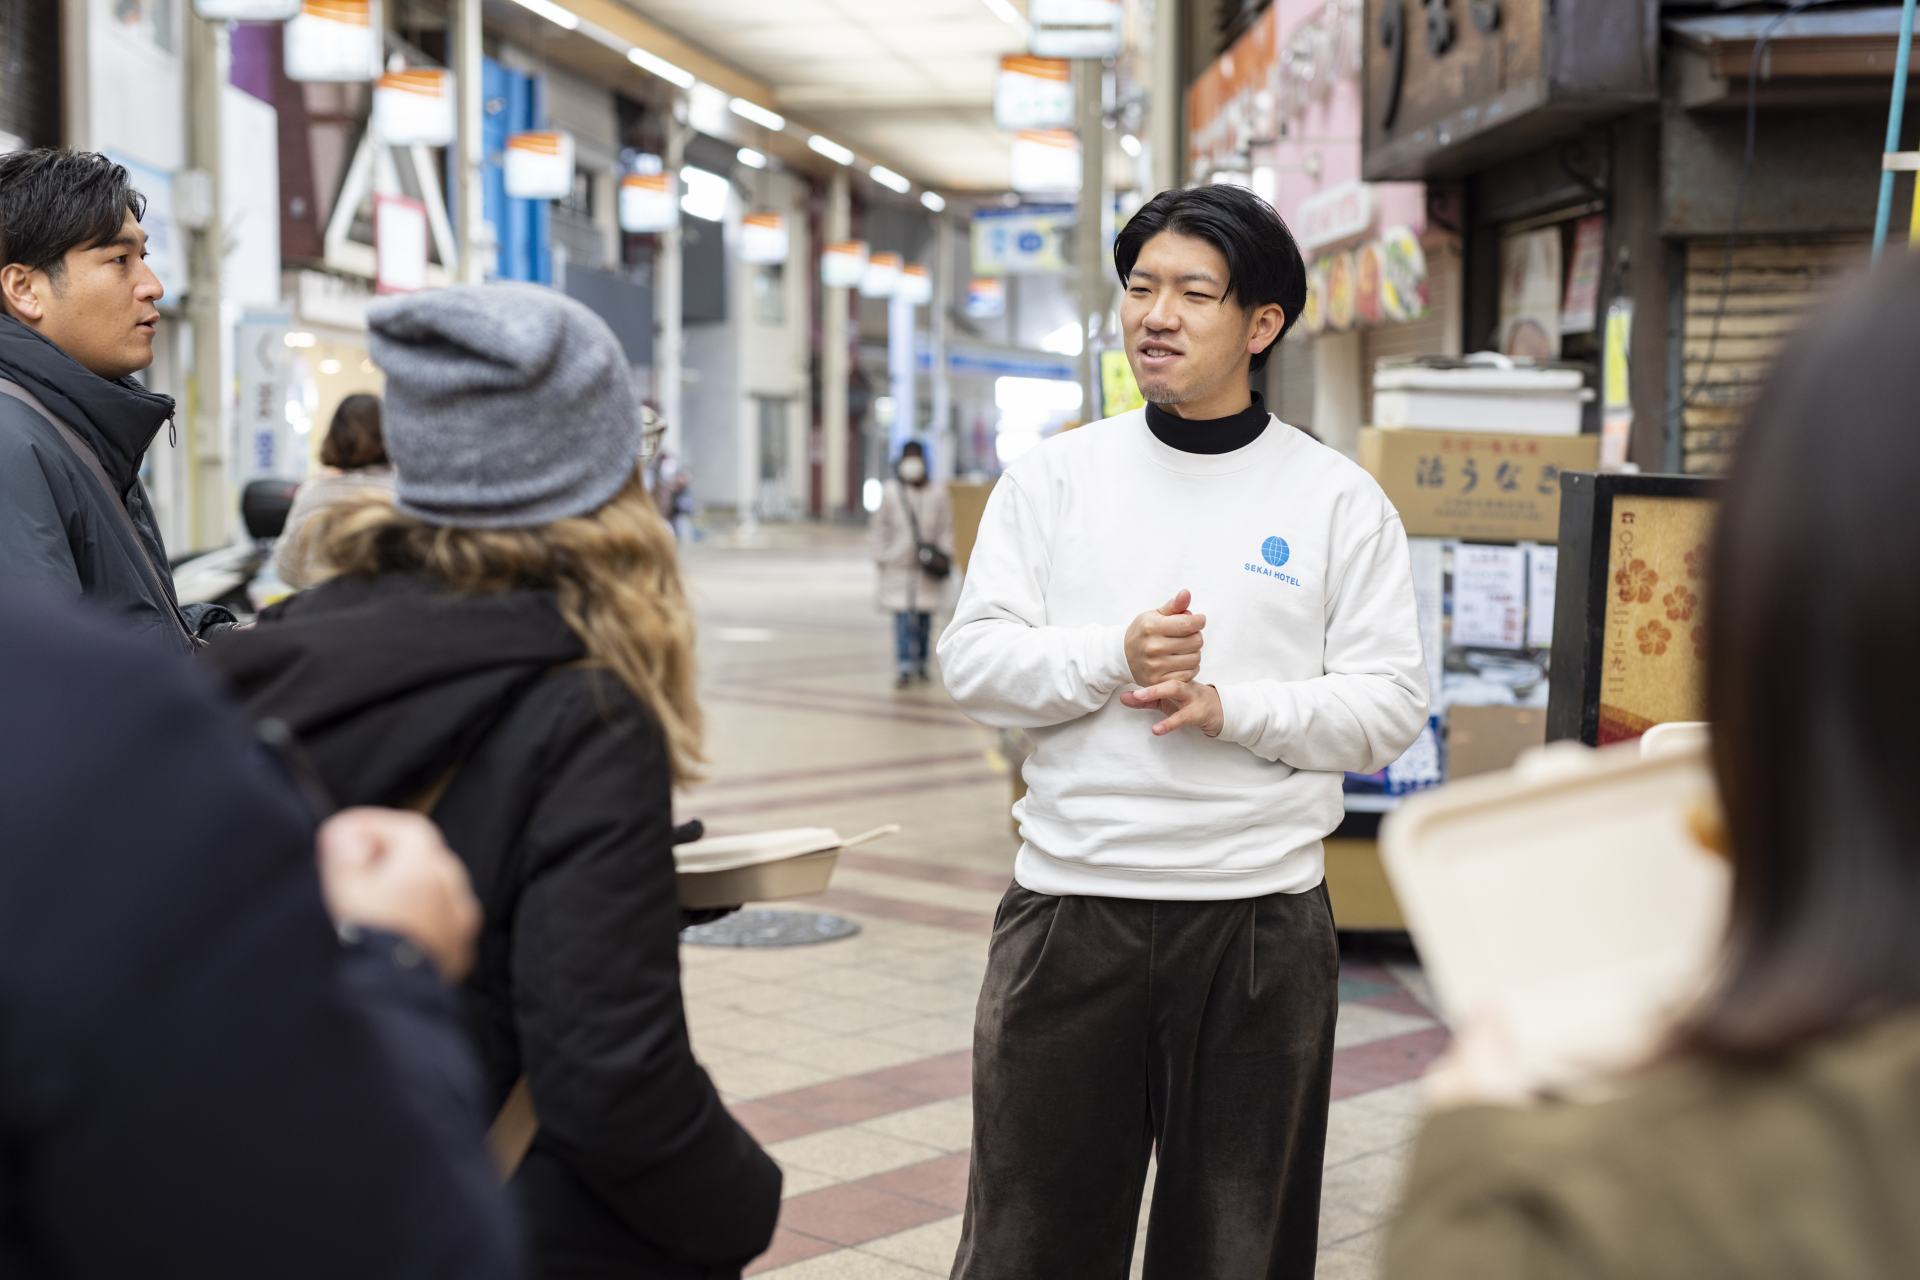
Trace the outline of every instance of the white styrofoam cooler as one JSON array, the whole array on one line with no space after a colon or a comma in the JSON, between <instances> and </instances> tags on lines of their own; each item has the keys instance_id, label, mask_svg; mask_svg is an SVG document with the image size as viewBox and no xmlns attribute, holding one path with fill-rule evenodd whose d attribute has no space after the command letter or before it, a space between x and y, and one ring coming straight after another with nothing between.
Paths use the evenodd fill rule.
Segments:
<instances>
[{"instance_id":1,"label":"white styrofoam cooler","mask_svg":"<svg viewBox=\"0 0 1920 1280\"><path fill-rule=\"evenodd\" d=\"M1375 371L1373 425L1384 427L1570 436L1580 434L1583 405L1593 397L1578 369L1520 367L1500 356L1497 363L1478 356L1465 362L1443 365L1414 362L1382 362Z\"/></svg>"}]
</instances>

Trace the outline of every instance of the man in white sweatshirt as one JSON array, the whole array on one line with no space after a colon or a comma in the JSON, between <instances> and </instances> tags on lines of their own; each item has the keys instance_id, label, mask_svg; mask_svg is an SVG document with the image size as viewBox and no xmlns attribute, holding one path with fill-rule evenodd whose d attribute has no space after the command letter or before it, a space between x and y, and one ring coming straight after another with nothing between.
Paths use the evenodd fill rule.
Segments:
<instances>
[{"instance_id":1,"label":"man in white sweatshirt","mask_svg":"<svg viewBox=\"0 0 1920 1280\"><path fill-rule=\"evenodd\" d=\"M1054 438L1012 464L992 492L955 615L938 651L953 698L975 720L1032 735L1014 878L996 917L975 1031L973 1164L955 1280L1122 1280L1128 1272L1150 1150L1158 1163L1144 1263L1147 1280L1290 1280L1313 1275L1337 998L1338 951L1323 878L1323 841L1343 816L1342 773L1381 769L1408 748L1426 721L1428 693L1403 525L1379 486L1356 465L1268 414L1249 383L1304 305L1305 265L1280 216L1250 191L1222 185L1161 193L1132 219L1115 242L1127 352L1148 407Z\"/></svg>"}]
</instances>

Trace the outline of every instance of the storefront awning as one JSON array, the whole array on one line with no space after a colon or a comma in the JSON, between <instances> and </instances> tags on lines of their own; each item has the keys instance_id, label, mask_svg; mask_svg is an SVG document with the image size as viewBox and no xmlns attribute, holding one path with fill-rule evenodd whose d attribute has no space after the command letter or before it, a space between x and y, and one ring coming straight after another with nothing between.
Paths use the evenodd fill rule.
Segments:
<instances>
[{"instance_id":1,"label":"storefront awning","mask_svg":"<svg viewBox=\"0 0 1920 1280\"><path fill-rule=\"evenodd\" d=\"M1896 57L1900 15L1897 6L1862 9L1813 10L1781 20L1778 12L1748 12L1677 18L1664 24L1680 69L1680 99L1687 108L1706 108L1745 100L1756 46L1772 30L1758 70L1761 102L1774 105L1883 100L1890 86Z\"/></svg>"}]
</instances>

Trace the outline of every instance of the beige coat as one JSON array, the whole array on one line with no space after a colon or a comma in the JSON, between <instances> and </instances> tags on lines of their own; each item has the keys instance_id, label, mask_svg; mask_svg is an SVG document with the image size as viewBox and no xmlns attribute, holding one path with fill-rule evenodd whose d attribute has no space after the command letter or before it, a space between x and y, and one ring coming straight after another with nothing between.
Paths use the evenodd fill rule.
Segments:
<instances>
[{"instance_id":1,"label":"beige coat","mask_svg":"<svg viewBox=\"0 0 1920 1280\"><path fill-rule=\"evenodd\" d=\"M314 585L326 576L311 547L312 516L345 500L373 493L393 494L394 476L390 467L374 467L355 471L317 473L300 485L275 552L275 567L279 576L288 586L300 589Z\"/></svg>"},{"instance_id":2,"label":"beige coat","mask_svg":"<svg viewBox=\"0 0 1920 1280\"><path fill-rule=\"evenodd\" d=\"M870 526L871 552L878 568L878 605L883 612L933 612L943 608L951 577L944 582L929 577L918 570L915 544L905 504L911 502L922 540L953 556L953 517L950 499L945 487L930 481L922 486L908 486L891 479L885 485L883 501Z\"/></svg>"}]
</instances>

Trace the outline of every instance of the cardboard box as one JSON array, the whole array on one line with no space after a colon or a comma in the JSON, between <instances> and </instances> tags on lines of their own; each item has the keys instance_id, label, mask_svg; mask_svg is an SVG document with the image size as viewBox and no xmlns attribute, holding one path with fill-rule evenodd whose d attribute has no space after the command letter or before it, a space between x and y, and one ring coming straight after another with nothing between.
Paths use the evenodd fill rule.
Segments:
<instances>
[{"instance_id":1,"label":"cardboard box","mask_svg":"<svg viewBox=\"0 0 1920 1280\"><path fill-rule=\"evenodd\" d=\"M993 487L991 483L978 484L955 481L948 485L954 520L954 545L956 565L964 574L975 543L987 500Z\"/></svg>"},{"instance_id":2,"label":"cardboard box","mask_svg":"<svg viewBox=\"0 0 1920 1280\"><path fill-rule=\"evenodd\" d=\"M1546 711L1542 708L1506 706L1455 706L1448 711L1448 777L1453 779L1510 769L1522 753L1545 743Z\"/></svg>"},{"instance_id":3,"label":"cardboard box","mask_svg":"<svg viewBox=\"0 0 1920 1280\"><path fill-rule=\"evenodd\" d=\"M1398 510L1409 535L1500 541L1555 542L1559 532L1561 473L1594 470L1598 463L1599 436L1562 437L1370 427L1361 431L1359 461L1381 485Z\"/></svg>"}]
</instances>

